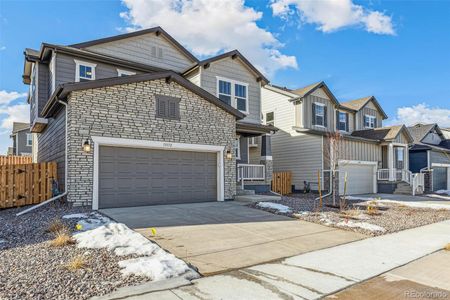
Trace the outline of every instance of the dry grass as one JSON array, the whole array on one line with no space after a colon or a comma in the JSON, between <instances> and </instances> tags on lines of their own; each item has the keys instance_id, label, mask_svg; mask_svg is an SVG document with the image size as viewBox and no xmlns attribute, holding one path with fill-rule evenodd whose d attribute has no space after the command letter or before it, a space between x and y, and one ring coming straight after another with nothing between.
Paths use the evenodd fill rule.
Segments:
<instances>
[{"instance_id":1,"label":"dry grass","mask_svg":"<svg viewBox=\"0 0 450 300\"><path fill-rule=\"evenodd\" d=\"M367 214L372 216L373 215L380 215L380 213L378 209L376 201L370 201L367 203L367 207L366 212Z\"/></svg>"},{"instance_id":2,"label":"dry grass","mask_svg":"<svg viewBox=\"0 0 450 300\"><path fill-rule=\"evenodd\" d=\"M66 266L67 269L71 271L75 271L81 269L86 268L87 264L87 263L83 256L79 255L71 259L67 265Z\"/></svg>"},{"instance_id":3,"label":"dry grass","mask_svg":"<svg viewBox=\"0 0 450 300\"><path fill-rule=\"evenodd\" d=\"M341 212L340 216L344 218L347 218L359 220L361 217L360 218L361 212L361 210L357 208L358 209L352 209L346 210Z\"/></svg>"},{"instance_id":4,"label":"dry grass","mask_svg":"<svg viewBox=\"0 0 450 300\"><path fill-rule=\"evenodd\" d=\"M450 251L450 243L449 243L444 246L444 250L449 251Z\"/></svg>"},{"instance_id":5,"label":"dry grass","mask_svg":"<svg viewBox=\"0 0 450 300\"><path fill-rule=\"evenodd\" d=\"M61 231L63 232L57 232L54 239L51 242L50 240L50 245L54 247L61 247L69 245L76 243L75 242L68 232Z\"/></svg>"},{"instance_id":6,"label":"dry grass","mask_svg":"<svg viewBox=\"0 0 450 300\"><path fill-rule=\"evenodd\" d=\"M49 225L47 231L52 233L56 235L57 234L60 232L67 232L68 230L67 226L59 219L54 219Z\"/></svg>"}]
</instances>

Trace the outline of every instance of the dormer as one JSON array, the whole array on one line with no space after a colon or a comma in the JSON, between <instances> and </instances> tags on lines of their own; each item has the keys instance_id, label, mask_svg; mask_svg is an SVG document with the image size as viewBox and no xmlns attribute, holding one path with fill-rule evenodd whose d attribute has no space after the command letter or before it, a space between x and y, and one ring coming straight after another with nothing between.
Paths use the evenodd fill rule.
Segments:
<instances>
[{"instance_id":1,"label":"dormer","mask_svg":"<svg viewBox=\"0 0 450 300\"><path fill-rule=\"evenodd\" d=\"M355 130L362 130L373 129L382 127L382 121L388 118L388 117L374 96L366 97L341 103L341 108L349 109L355 112Z\"/></svg>"}]
</instances>

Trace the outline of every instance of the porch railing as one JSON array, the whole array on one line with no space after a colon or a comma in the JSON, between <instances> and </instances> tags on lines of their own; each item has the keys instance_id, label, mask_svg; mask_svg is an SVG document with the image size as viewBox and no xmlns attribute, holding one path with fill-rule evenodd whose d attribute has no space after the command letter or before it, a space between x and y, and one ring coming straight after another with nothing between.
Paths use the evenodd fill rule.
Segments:
<instances>
[{"instance_id":1,"label":"porch railing","mask_svg":"<svg viewBox=\"0 0 450 300\"><path fill-rule=\"evenodd\" d=\"M412 173L411 171L403 169L379 169L377 172L377 179L381 181L403 181L407 183L412 187L412 192L414 196L416 192L424 190L424 173Z\"/></svg>"},{"instance_id":2,"label":"porch railing","mask_svg":"<svg viewBox=\"0 0 450 300\"><path fill-rule=\"evenodd\" d=\"M239 164L237 165L238 173L238 178L240 181L245 180L264 180L265 178L265 165L251 164Z\"/></svg>"}]
</instances>

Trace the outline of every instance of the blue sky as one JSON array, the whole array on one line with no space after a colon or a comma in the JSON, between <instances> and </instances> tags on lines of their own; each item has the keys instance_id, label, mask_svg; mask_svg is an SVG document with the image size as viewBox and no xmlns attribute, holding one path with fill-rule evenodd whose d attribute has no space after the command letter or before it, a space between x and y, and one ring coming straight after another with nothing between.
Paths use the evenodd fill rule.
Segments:
<instances>
[{"instance_id":1,"label":"blue sky","mask_svg":"<svg viewBox=\"0 0 450 300\"><path fill-rule=\"evenodd\" d=\"M18 97L29 88L20 81L23 69L23 50L28 47L38 49L41 42L60 44L69 44L112 35L139 28L160 25L198 56L202 58L238 47L253 62L267 73L273 83L293 88L324 80L338 99L344 101L370 95L375 95L389 116L390 123L437 122L450 127L450 17L450 1L359 1L343 0L336 5L329 1L277 0L271 2L231 0L227 3L196 0L186 3L181 0L174 7L174 0L144 2L135 0L113 1L0 1L0 153L4 153L10 142L8 138L11 120L26 119L26 109L24 97Z\"/></svg>"}]
</instances>

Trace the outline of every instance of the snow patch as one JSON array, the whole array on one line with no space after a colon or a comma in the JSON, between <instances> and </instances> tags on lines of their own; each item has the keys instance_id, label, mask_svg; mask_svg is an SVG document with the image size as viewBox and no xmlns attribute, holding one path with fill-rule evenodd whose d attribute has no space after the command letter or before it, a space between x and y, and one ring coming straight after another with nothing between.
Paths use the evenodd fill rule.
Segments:
<instances>
[{"instance_id":1,"label":"snow patch","mask_svg":"<svg viewBox=\"0 0 450 300\"><path fill-rule=\"evenodd\" d=\"M450 200L450 196L442 195L433 194L429 194L426 196L433 198L448 200Z\"/></svg>"},{"instance_id":2,"label":"snow patch","mask_svg":"<svg viewBox=\"0 0 450 300\"><path fill-rule=\"evenodd\" d=\"M387 230L386 229L380 226L365 222L355 222L351 220L347 220L349 221L341 221L335 224L337 225L335 226L342 227L359 228L367 230L373 232L384 232Z\"/></svg>"},{"instance_id":3,"label":"snow patch","mask_svg":"<svg viewBox=\"0 0 450 300\"><path fill-rule=\"evenodd\" d=\"M73 214L65 215L61 218L66 219L79 219L88 218L88 215L85 213L75 213L77 214Z\"/></svg>"},{"instance_id":4,"label":"snow patch","mask_svg":"<svg viewBox=\"0 0 450 300\"><path fill-rule=\"evenodd\" d=\"M191 270L184 262L177 258L175 256L164 251L163 251L150 257L142 257L120 261L119 266L124 269L120 270L124 276L130 275L145 276L149 278L153 281L156 281L178 276Z\"/></svg>"},{"instance_id":5,"label":"snow patch","mask_svg":"<svg viewBox=\"0 0 450 300\"><path fill-rule=\"evenodd\" d=\"M382 206L392 204L398 205L402 205L415 208L434 209L450 209L450 204L439 204L423 202L415 201L402 201L386 199L378 199L363 197L359 197L347 196L346 199L351 200L360 200L368 202L371 201L376 202L377 205ZM437 198L439 197L440 198L437 194L433 196ZM432 197L434 197L431 195L427 195ZM449 198L444 198L447 199Z\"/></svg>"},{"instance_id":6,"label":"snow patch","mask_svg":"<svg viewBox=\"0 0 450 300\"><path fill-rule=\"evenodd\" d=\"M445 194L450 196L450 190L437 190L439 191L435 191L435 193L440 194Z\"/></svg>"},{"instance_id":7,"label":"snow patch","mask_svg":"<svg viewBox=\"0 0 450 300\"><path fill-rule=\"evenodd\" d=\"M81 220L78 224L82 225L84 231L77 233L73 236L77 243L77 248L83 248L94 249L105 248L120 256L136 255L141 257L120 261L119 265L122 269L121 271L124 276L130 275L147 276L153 281L161 280L183 275L187 277L186 273L189 272L190 279L198 277L198 274L191 269L185 262L166 252L157 245L138 233L132 230L122 223L117 223L95 212L89 215L89 218Z\"/></svg>"},{"instance_id":8,"label":"snow patch","mask_svg":"<svg viewBox=\"0 0 450 300\"><path fill-rule=\"evenodd\" d=\"M287 213L291 212L291 208L287 206L281 204L270 202L260 202L256 205L262 208L274 209L281 213Z\"/></svg>"}]
</instances>

